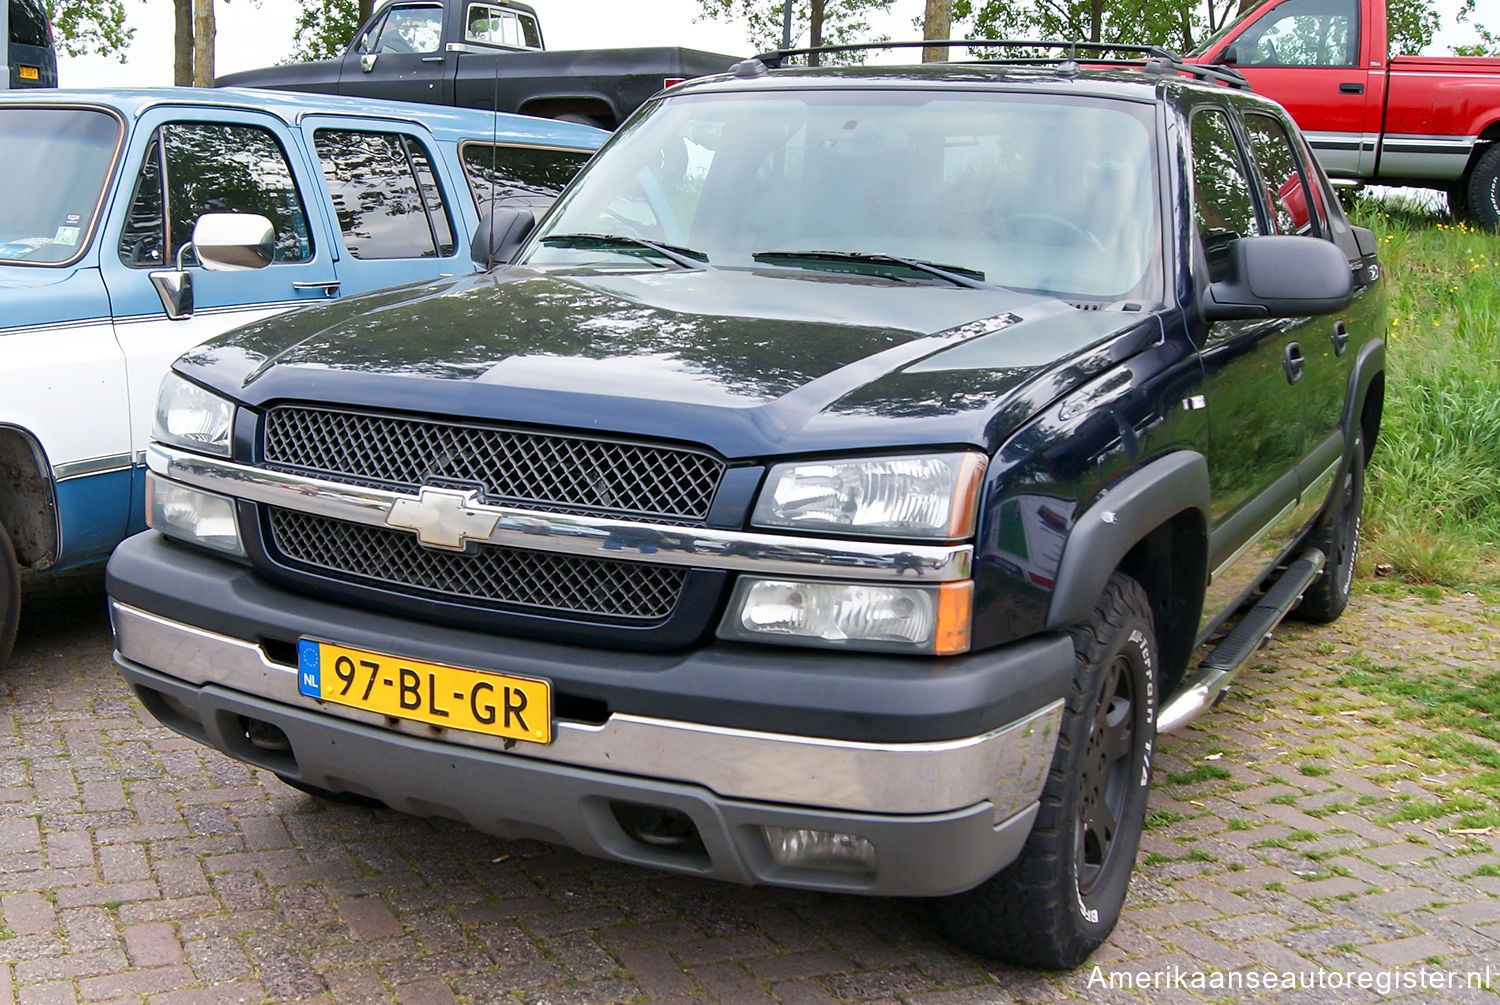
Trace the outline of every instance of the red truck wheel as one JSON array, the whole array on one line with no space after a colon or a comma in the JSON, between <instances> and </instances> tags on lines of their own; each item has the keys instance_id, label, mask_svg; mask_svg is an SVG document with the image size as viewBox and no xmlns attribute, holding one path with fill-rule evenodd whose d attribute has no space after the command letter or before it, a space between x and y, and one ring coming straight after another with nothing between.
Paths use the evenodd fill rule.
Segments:
<instances>
[{"instance_id":1,"label":"red truck wheel","mask_svg":"<svg viewBox=\"0 0 1500 1005\"><path fill-rule=\"evenodd\" d=\"M1469 211L1476 223L1490 229L1500 229L1500 144L1493 144L1476 163L1469 179L1468 190Z\"/></svg>"}]
</instances>

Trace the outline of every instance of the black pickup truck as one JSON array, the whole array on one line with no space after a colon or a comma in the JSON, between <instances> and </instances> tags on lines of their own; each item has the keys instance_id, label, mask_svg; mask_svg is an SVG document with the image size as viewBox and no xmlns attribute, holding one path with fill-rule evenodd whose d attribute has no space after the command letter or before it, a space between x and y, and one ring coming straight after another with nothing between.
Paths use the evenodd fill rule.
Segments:
<instances>
[{"instance_id":1,"label":"black pickup truck","mask_svg":"<svg viewBox=\"0 0 1500 1005\"><path fill-rule=\"evenodd\" d=\"M397 0L380 7L356 33L343 57L234 73L216 78L216 86L259 87L310 91L482 108L560 119L612 129L651 96L672 82L726 71L734 57L675 47L546 51L534 8L511 0Z\"/></svg>"},{"instance_id":2,"label":"black pickup truck","mask_svg":"<svg viewBox=\"0 0 1500 1005\"><path fill-rule=\"evenodd\" d=\"M1153 54L1137 70L1028 63L777 69L771 56L665 91L611 139L535 226L524 207L493 212L473 251L509 264L489 272L317 306L212 341L176 362L147 459L153 528L116 549L107 576L119 667L149 711L167 726L318 794L362 794L404 811L566 844L598 857L726 880L862 894L935 897L952 938L1028 966L1072 967L1107 937L1120 913L1143 825L1155 738L1208 711L1283 615L1332 621L1348 601L1358 545L1366 461L1378 438L1385 376L1385 287L1371 232L1350 226L1299 130L1276 103L1222 83L1234 77Z\"/></svg>"}]
</instances>

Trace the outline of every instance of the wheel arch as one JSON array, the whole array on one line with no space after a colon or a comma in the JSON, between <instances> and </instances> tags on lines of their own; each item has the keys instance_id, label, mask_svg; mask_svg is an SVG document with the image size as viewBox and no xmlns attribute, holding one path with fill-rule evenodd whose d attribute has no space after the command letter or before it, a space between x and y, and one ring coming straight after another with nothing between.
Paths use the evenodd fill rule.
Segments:
<instances>
[{"instance_id":1,"label":"wheel arch","mask_svg":"<svg viewBox=\"0 0 1500 1005\"><path fill-rule=\"evenodd\" d=\"M614 105L607 97L596 94L554 94L530 98L518 107L518 113L545 118L555 118L560 115L571 114L589 117L601 123L601 128L612 129L618 125L620 117Z\"/></svg>"},{"instance_id":2,"label":"wheel arch","mask_svg":"<svg viewBox=\"0 0 1500 1005\"><path fill-rule=\"evenodd\" d=\"M1206 459L1197 451L1172 452L1128 474L1105 490L1075 522L1064 547L1045 625L1051 630L1061 630L1088 619L1111 576L1118 570L1134 578L1148 594L1155 623L1160 679L1167 694L1184 675L1196 639L1207 581L1209 510L1209 483Z\"/></svg>"},{"instance_id":3,"label":"wheel arch","mask_svg":"<svg viewBox=\"0 0 1500 1005\"><path fill-rule=\"evenodd\" d=\"M18 561L24 568L44 569L55 563L59 554L61 536L55 486L45 451L38 440L27 431L15 426L0 424L0 521L6 528L17 554Z\"/></svg>"}]
</instances>

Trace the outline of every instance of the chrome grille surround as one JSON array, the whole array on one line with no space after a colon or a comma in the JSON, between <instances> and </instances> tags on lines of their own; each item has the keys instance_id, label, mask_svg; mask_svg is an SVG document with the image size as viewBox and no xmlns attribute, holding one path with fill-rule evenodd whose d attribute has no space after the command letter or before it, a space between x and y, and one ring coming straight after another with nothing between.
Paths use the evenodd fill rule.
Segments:
<instances>
[{"instance_id":1,"label":"chrome grille surround","mask_svg":"<svg viewBox=\"0 0 1500 1005\"><path fill-rule=\"evenodd\" d=\"M267 411L263 437L263 460L270 468L354 483L411 489L427 484L480 486L487 501L516 503L536 510L646 518L660 522L695 524L704 522L726 466L710 453L683 448L342 410L302 405L283 405Z\"/></svg>"},{"instance_id":2,"label":"chrome grille surround","mask_svg":"<svg viewBox=\"0 0 1500 1005\"><path fill-rule=\"evenodd\" d=\"M508 607L513 606L643 621L664 619L675 609L687 569L635 562L621 562L496 546L481 546L466 552L444 552L424 548L413 534L317 516L275 507L266 507L272 555L292 567L313 567L407 592L420 591Z\"/></svg>"}]
</instances>

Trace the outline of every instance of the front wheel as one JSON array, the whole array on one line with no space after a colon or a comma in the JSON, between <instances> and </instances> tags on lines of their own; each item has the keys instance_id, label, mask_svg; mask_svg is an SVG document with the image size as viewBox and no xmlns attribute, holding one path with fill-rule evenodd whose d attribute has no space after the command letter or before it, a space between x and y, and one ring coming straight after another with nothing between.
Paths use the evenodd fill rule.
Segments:
<instances>
[{"instance_id":1,"label":"front wheel","mask_svg":"<svg viewBox=\"0 0 1500 1005\"><path fill-rule=\"evenodd\" d=\"M1500 229L1500 143L1494 143L1477 162L1469 178L1467 197L1470 216L1477 224L1493 230Z\"/></svg>"},{"instance_id":2,"label":"front wheel","mask_svg":"<svg viewBox=\"0 0 1500 1005\"><path fill-rule=\"evenodd\" d=\"M1018 860L977 888L941 901L943 927L952 941L975 952L1026 967L1069 969L1081 963L1112 932L1123 906L1145 817L1155 731L1158 686L1153 621L1146 593L1134 579L1118 573L1112 577L1089 620L1071 631L1075 652L1074 682L1065 704L1058 742L1033 829Z\"/></svg>"},{"instance_id":3,"label":"front wheel","mask_svg":"<svg viewBox=\"0 0 1500 1005\"><path fill-rule=\"evenodd\" d=\"M19 566L13 546L4 526L0 523L0 669L4 668L11 653L19 625L20 591Z\"/></svg>"}]
</instances>

